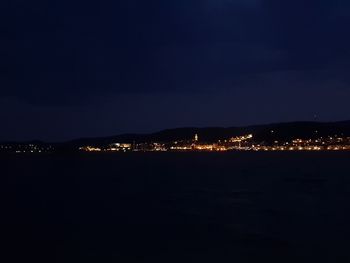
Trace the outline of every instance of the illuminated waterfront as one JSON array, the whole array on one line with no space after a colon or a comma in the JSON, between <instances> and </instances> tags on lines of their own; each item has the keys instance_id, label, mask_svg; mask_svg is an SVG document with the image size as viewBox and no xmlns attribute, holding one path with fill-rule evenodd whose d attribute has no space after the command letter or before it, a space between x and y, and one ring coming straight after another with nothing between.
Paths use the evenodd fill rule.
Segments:
<instances>
[{"instance_id":1,"label":"illuminated waterfront","mask_svg":"<svg viewBox=\"0 0 350 263\"><path fill-rule=\"evenodd\" d=\"M59 143L47 143L38 141L24 142L14 142L0 143L0 153L23 154L68 153L76 152L115 153L119 152L123 153L130 152L218 152L241 151L294 151L298 152L303 151L350 151L350 132L341 125L333 124L326 126L322 124L289 123L285 124L270 125L240 128L188 128L164 130L153 134L130 134L115 136L116 137L81 139Z\"/></svg>"},{"instance_id":2,"label":"illuminated waterfront","mask_svg":"<svg viewBox=\"0 0 350 263\"><path fill-rule=\"evenodd\" d=\"M219 140L215 143L203 142L199 140L199 135L195 134L193 139L191 140L176 141L167 143L155 142L148 142L135 144L119 143L112 144L106 147L86 146L80 148L81 151L92 152L111 152L115 151L128 152L132 151L155 152L170 152L177 151L181 152L192 151L220 152L231 151L346 151L350 150L350 137L342 137L334 136L322 137L315 139L296 139L284 142L276 141L272 143L265 143L267 142L258 143L254 141L254 137L252 134L248 134L234 137L224 140Z\"/></svg>"}]
</instances>

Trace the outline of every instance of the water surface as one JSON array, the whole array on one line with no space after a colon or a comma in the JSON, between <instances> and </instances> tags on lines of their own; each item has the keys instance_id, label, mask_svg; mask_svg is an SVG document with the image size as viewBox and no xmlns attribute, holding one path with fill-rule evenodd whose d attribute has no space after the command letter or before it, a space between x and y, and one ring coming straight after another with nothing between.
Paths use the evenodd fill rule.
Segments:
<instances>
[{"instance_id":1,"label":"water surface","mask_svg":"<svg viewBox=\"0 0 350 263\"><path fill-rule=\"evenodd\" d=\"M146 153L83 155L13 155L0 157L1 172L2 214L5 223L2 238L7 243L3 247L11 259L5 262L127 262L262 262L349 262L350 226L350 192L349 153L330 152L324 153Z\"/></svg>"}]
</instances>

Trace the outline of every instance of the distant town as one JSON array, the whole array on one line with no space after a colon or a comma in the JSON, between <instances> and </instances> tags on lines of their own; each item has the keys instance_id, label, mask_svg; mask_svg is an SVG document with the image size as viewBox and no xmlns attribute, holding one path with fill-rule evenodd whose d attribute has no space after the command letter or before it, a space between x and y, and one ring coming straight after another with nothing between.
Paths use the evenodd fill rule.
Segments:
<instances>
[{"instance_id":1,"label":"distant town","mask_svg":"<svg viewBox=\"0 0 350 263\"><path fill-rule=\"evenodd\" d=\"M114 143L105 147L84 146L79 148L80 151L89 152L128 152L132 151L137 152L182 152L191 151L198 152L202 151L207 152L244 151L343 151L350 150L350 137L345 138L336 136L332 137L330 136L325 138L321 137L317 139L298 139L288 142L282 142L276 141L271 145L255 144L253 134L242 135L244 136L233 137L227 140L220 140L215 143L209 143L201 142L198 134L195 134L192 140L176 141L168 143L150 142L131 144L133 143Z\"/></svg>"},{"instance_id":2,"label":"distant town","mask_svg":"<svg viewBox=\"0 0 350 263\"><path fill-rule=\"evenodd\" d=\"M25 143L13 142L0 143L0 153L23 154L39 154L61 152L105 153L122 152L218 152L241 151L350 151L350 122L326 123L300 123L287 123L237 128L182 128L162 131L158 133L146 135L123 135L105 138L86 139L82 139L64 143L46 143L37 141Z\"/></svg>"}]
</instances>

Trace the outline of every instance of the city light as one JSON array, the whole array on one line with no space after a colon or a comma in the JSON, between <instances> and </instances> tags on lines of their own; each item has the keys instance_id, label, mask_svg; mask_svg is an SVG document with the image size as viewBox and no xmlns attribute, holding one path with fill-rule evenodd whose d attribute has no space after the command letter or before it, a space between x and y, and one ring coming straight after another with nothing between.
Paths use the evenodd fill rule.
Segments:
<instances>
[{"instance_id":1,"label":"city light","mask_svg":"<svg viewBox=\"0 0 350 263\"><path fill-rule=\"evenodd\" d=\"M334 135L326 137L310 138L297 138L285 141L281 140L262 141L256 140L254 134L246 134L224 138L214 141L206 141L198 134L194 134L193 137L186 140L177 140L165 142L125 142L118 142L102 145L81 145L75 149L84 152L111 152L109 153L119 152L123 153L130 152L216 152L239 151L271 151L275 152L280 151L350 151L350 137L341 137ZM29 143L31 144L4 144L0 145L0 151L17 154L39 154L55 152L57 149L51 145Z\"/></svg>"},{"instance_id":2,"label":"city light","mask_svg":"<svg viewBox=\"0 0 350 263\"><path fill-rule=\"evenodd\" d=\"M81 150L90 152L91 151L124 151L122 152L131 151L156 152L184 152L188 151L199 152L215 152L238 151L343 151L350 150L350 138L346 137L342 138L336 136L322 137L314 139L295 139L288 141L275 140L273 143L263 142L255 143L253 134L248 134L232 137L227 139L223 138L215 142L207 142L199 140L199 135L195 134L192 139L180 141L178 140L171 142L164 143L156 142L148 142L131 144L127 143L115 143L103 148L97 148L90 146L81 147Z\"/></svg>"}]
</instances>

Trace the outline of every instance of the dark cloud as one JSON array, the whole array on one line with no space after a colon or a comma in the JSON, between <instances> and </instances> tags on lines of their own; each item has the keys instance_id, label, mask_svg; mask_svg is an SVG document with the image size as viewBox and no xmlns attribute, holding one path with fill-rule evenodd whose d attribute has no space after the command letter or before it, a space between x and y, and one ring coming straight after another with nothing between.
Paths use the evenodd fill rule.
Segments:
<instances>
[{"instance_id":1,"label":"dark cloud","mask_svg":"<svg viewBox=\"0 0 350 263\"><path fill-rule=\"evenodd\" d=\"M345 0L286 0L238 0L116 1L46 1L42 0L30 1L13 0L0 3L0 28L2 33L0 37L0 97L12 97L32 105L74 105L111 93L116 99L124 94L152 94L216 92L220 95L224 92L246 89L253 93L265 89L290 92L296 89L306 89L327 83L330 92L334 86L348 90L349 82L350 55L348 49L350 42L349 26L350 14L350 3ZM266 99L263 92L260 99Z\"/></svg>"},{"instance_id":2,"label":"dark cloud","mask_svg":"<svg viewBox=\"0 0 350 263\"><path fill-rule=\"evenodd\" d=\"M349 53L345 50L350 41L348 29L345 25L349 22L349 13L343 16L340 12L350 5L345 1L304 1L300 0L292 1L285 1L269 0L264 2L264 8L268 22L271 27L270 35L271 37L270 44L271 44L288 51L290 55L289 60L290 65L297 68L310 67L332 67L341 66L344 61L344 56L349 57Z\"/></svg>"}]
</instances>

